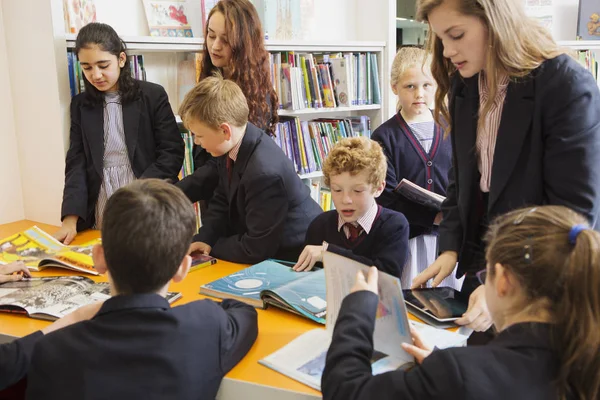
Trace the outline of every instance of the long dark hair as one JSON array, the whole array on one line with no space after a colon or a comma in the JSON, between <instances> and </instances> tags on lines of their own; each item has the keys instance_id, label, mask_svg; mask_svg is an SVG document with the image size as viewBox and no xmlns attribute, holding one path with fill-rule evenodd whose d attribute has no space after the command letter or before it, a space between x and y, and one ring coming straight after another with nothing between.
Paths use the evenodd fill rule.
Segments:
<instances>
[{"instance_id":1,"label":"long dark hair","mask_svg":"<svg viewBox=\"0 0 600 400\"><path fill-rule=\"evenodd\" d=\"M600 392L600 234L589 227L586 220L575 212L563 206L541 206L511 212L498 218L487 233L487 260L490 267L489 275L493 277L495 273L494 265L501 264L515 275L523 288L530 308L542 306L550 313L553 324L553 346L559 360L559 368L556 383L560 399L572 398L586 400L599 399Z\"/></svg>"},{"instance_id":2,"label":"long dark hair","mask_svg":"<svg viewBox=\"0 0 600 400\"><path fill-rule=\"evenodd\" d=\"M75 46L75 54L78 56L81 49L88 48L92 45L96 45L102 50L114 55L118 58L124 52L126 56L124 65L121 69L118 81L118 90L123 104L130 102L137 98L139 93L139 84L131 75L130 63L127 56L126 45L111 26L101 23L94 22L86 25L80 30L77 36ZM98 104L103 102L104 98L104 92L97 90L83 75L83 78L89 104Z\"/></svg>"},{"instance_id":3,"label":"long dark hair","mask_svg":"<svg viewBox=\"0 0 600 400\"><path fill-rule=\"evenodd\" d=\"M214 13L219 12L224 15L228 41L231 47L232 53L231 66L232 74L228 77L239 85L247 99L249 110L249 121L273 135L275 125L278 121L278 99L271 81L269 69L269 53L265 50L262 25L255 7L247 0L221 0L213 7L208 16L204 36L208 38L208 22ZM214 71L219 69L212 64L207 44L205 39L203 49L203 56L200 80L213 75Z\"/></svg>"}]
</instances>

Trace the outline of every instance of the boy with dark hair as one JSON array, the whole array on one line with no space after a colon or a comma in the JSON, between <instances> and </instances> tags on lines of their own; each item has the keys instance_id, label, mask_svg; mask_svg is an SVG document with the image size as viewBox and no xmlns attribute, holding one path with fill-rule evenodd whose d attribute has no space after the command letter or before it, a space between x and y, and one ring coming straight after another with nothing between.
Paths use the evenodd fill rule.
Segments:
<instances>
[{"instance_id":1,"label":"boy with dark hair","mask_svg":"<svg viewBox=\"0 0 600 400\"><path fill-rule=\"evenodd\" d=\"M409 226L404 214L378 206L375 199L384 191L387 163L381 147L378 143L364 137L342 139L335 145L324 163L323 172L326 185L330 187L335 208L315 218L309 226L306 237L306 246L293 269L298 271L311 270L316 262L321 262L323 252L327 250L369 265L374 265L380 270L400 278L408 255L408 244Z\"/></svg>"},{"instance_id":2,"label":"boy with dark hair","mask_svg":"<svg viewBox=\"0 0 600 400\"><path fill-rule=\"evenodd\" d=\"M237 84L220 76L212 76L204 79L187 94L179 110L182 120L193 133L195 142L217 158L219 183L209 207L202 219L203 224L190 247L190 253L197 251L225 260L241 263L256 263L269 258L276 258L296 261L302 249L304 239L309 223L323 211L310 196L310 190L299 178L292 163L270 137L248 121L248 105L243 93Z\"/></svg>"},{"instance_id":3,"label":"boy with dark hair","mask_svg":"<svg viewBox=\"0 0 600 400\"><path fill-rule=\"evenodd\" d=\"M93 257L97 271L108 274L113 297L107 300L92 320L76 324L41 339L36 346L28 379L27 397L33 399L50 397L65 399L98 399L169 398L184 399L215 398L222 378L249 350L257 336L257 314L253 308L234 300L226 300L221 303L202 300L171 308L164 296L170 280L178 283L186 276L191 264L191 257L186 254L196 227L193 209L186 196L177 188L161 180L149 179L136 181L120 189L107 201L102 228L102 245L94 246Z\"/></svg>"}]
</instances>

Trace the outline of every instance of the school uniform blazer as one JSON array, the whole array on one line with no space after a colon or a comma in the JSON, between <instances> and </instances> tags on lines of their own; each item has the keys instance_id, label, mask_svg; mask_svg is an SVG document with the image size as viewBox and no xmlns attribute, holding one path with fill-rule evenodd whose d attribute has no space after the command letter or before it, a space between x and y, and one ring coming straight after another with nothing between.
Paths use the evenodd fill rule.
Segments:
<instances>
[{"instance_id":1,"label":"school uniform blazer","mask_svg":"<svg viewBox=\"0 0 600 400\"><path fill-rule=\"evenodd\" d=\"M22 338L16 339L12 342L0 345L0 391L16 383L26 376L35 344L43 335L41 331L38 331Z\"/></svg>"},{"instance_id":2,"label":"school uniform blazer","mask_svg":"<svg viewBox=\"0 0 600 400\"><path fill-rule=\"evenodd\" d=\"M233 262L246 263L254 263L273 257L296 261L301 251L307 229L310 222L323 211L310 196L310 190L298 176L291 161L276 144L273 140L257 127L248 123L231 175L230 184L226 167L226 155L217 158L219 183L209 207L203 219L203 225L193 240L208 243L212 248L211 255Z\"/></svg>"},{"instance_id":3,"label":"school uniform blazer","mask_svg":"<svg viewBox=\"0 0 600 400\"><path fill-rule=\"evenodd\" d=\"M433 224L437 212L408 200L393 191L399 183L404 178L426 189L439 194L445 197L448 180L448 172L451 166L452 149L450 139L445 139L443 129L435 123L432 145L427 153L412 132L410 128L399 112L380 126L373 132L372 139L380 143L386 156L387 162L386 185L382 194L377 198L377 202L384 207L403 213L406 217L410 224L410 239L423 234L436 233Z\"/></svg>"},{"instance_id":4,"label":"school uniform blazer","mask_svg":"<svg viewBox=\"0 0 600 400\"><path fill-rule=\"evenodd\" d=\"M173 399L184 400L215 399L222 377L246 355L257 337L257 315L254 308L234 300L224 300L221 304L206 299L171 308L167 301L157 294L138 294L140 295L117 296L107 300L94 318L67 327L47 335L36 344L28 377L27 399L52 398L66 400Z\"/></svg>"},{"instance_id":5,"label":"school uniform blazer","mask_svg":"<svg viewBox=\"0 0 600 400\"><path fill-rule=\"evenodd\" d=\"M122 106L125 140L132 169L136 178L148 178L171 179L174 183L182 166L184 154L184 145L165 91L160 85L143 81L138 81L140 89L139 97L133 101ZM95 210L103 175L104 137L104 123L103 104L91 106L85 104L86 92L73 97L71 104L71 116L70 143L66 158L65 179L61 219L68 215L79 215L77 227L78 231L92 227L95 222Z\"/></svg>"},{"instance_id":6,"label":"school uniform blazer","mask_svg":"<svg viewBox=\"0 0 600 400\"><path fill-rule=\"evenodd\" d=\"M527 77L509 83L495 147L487 214L490 219L520 207L535 205L564 205L584 215L597 229L600 200L600 93L592 75L568 55L561 55L545 62ZM451 250L459 253L458 278L464 274L469 254L464 251L464 242L473 226L468 226L468 217L475 207L474 189L479 183L476 148L477 122L479 106L478 75L464 80L455 73L449 97L449 109L452 120L453 167L450 172L446 201L442 204L443 219L439 229L439 252Z\"/></svg>"},{"instance_id":7,"label":"school uniform blazer","mask_svg":"<svg viewBox=\"0 0 600 400\"><path fill-rule=\"evenodd\" d=\"M379 297L368 290L349 294L344 300L334 330L322 378L322 392L324 400L349 400L386 399L419 400L423 399L450 400L472 399L501 400L511 399L536 400L557 399L557 392L554 384L560 364L551 346L551 325L538 323L523 323L514 325L503 331L487 346L461 347L434 351L422 363L407 371L401 369L376 376L372 376L370 359L373 353L373 335Z\"/></svg>"}]
</instances>

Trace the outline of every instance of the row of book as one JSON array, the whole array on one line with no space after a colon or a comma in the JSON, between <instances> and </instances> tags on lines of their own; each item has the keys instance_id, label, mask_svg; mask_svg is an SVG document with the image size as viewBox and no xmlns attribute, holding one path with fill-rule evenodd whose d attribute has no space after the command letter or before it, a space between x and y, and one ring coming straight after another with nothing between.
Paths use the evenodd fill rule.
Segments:
<instances>
[{"instance_id":1,"label":"row of book","mask_svg":"<svg viewBox=\"0 0 600 400\"><path fill-rule=\"evenodd\" d=\"M75 53L70 50L67 54L70 90L71 96L74 96L85 91L83 71ZM132 77L139 80L146 80L146 71L144 65L144 55L132 55L128 56Z\"/></svg>"},{"instance_id":2,"label":"row of book","mask_svg":"<svg viewBox=\"0 0 600 400\"><path fill-rule=\"evenodd\" d=\"M311 108L315 109L377 104L381 104L381 94L377 56L373 53L345 53L323 54L301 53L291 52L275 52L270 54L270 62L271 80L280 101L280 108L294 110Z\"/></svg>"},{"instance_id":3,"label":"row of book","mask_svg":"<svg viewBox=\"0 0 600 400\"><path fill-rule=\"evenodd\" d=\"M185 147L184 160L179 176L180 180L187 176L191 175L194 171L194 163L193 150L194 144L193 137L192 133L188 131L184 128L182 123L178 123L180 129L180 133L184 142ZM197 202L193 204L195 210L196 216L196 224L198 230L201 226L201 215L200 204Z\"/></svg>"},{"instance_id":4,"label":"row of book","mask_svg":"<svg viewBox=\"0 0 600 400\"><path fill-rule=\"evenodd\" d=\"M329 211L335 209L332 199L331 192L328 188L322 186L321 180L308 180L307 183L310 189L311 196L315 202L317 202L324 211Z\"/></svg>"},{"instance_id":5,"label":"row of book","mask_svg":"<svg viewBox=\"0 0 600 400\"><path fill-rule=\"evenodd\" d=\"M304 174L322 170L323 163L331 148L340 140L344 138L363 136L370 138L371 132L369 116L356 116L341 118L316 119L308 121L302 121L297 117L282 116L275 128L275 135L274 139L278 145L294 163L296 170L299 174Z\"/></svg>"},{"instance_id":6,"label":"row of book","mask_svg":"<svg viewBox=\"0 0 600 400\"><path fill-rule=\"evenodd\" d=\"M600 67L595 52L591 50L586 50L584 51L577 51L577 58L581 65L582 65L591 72L594 77L598 83L600 88Z\"/></svg>"}]
</instances>

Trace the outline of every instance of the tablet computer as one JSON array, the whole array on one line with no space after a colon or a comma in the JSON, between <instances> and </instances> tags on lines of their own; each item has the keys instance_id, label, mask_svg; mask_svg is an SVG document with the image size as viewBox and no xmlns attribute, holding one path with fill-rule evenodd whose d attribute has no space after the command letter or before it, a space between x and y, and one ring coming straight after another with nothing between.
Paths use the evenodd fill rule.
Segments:
<instances>
[{"instance_id":1,"label":"tablet computer","mask_svg":"<svg viewBox=\"0 0 600 400\"><path fill-rule=\"evenodd\" d=\"M417 311L417 317L418 313L422 313L438 322L450 322L460 318L466 312L468 305L468 297L453 288L447 287L438 287L434 288L424 288L403 290L404 299L410 310Z\"/></svg>"}]
</instances>

